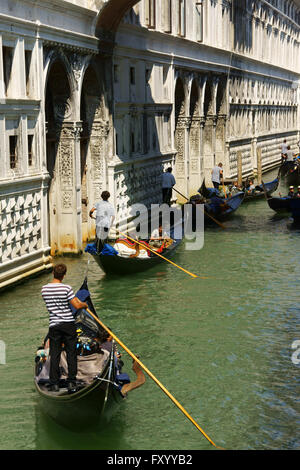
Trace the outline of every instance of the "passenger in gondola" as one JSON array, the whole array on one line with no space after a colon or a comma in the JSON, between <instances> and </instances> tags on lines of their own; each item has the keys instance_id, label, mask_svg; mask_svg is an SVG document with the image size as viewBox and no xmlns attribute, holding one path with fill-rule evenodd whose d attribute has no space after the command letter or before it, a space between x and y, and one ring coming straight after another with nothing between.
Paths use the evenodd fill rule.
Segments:
<instances>
[{"instance_id":1,"label":"passenger in gondola","mask_svg":"<svg viewBox=\"0 0 300 470\"><path fill-rule=\"evenodd\" d=\"M149 243L150 245L154 247L160 248L163 242L164 241L170 239L170 238L169 234L165 231L163 231L163 228L161 224L158 229L154 229L151 235L151 237Z\"/></svg>"},{"instance_id":2,"label":"passenger in gondola","mask_svg":"<svg viewBox=\"0 0 300 470\"><path fill-rule=\"evenodd\" d=\"M296 195L295 196L295 197L300 198L300 186L298 186Z\"/></svg>"},{"instance_id":3,"label":"passenger in gondola","mask_svg":"<svg viewBox=\"0 0 300 470\"><path fill-rule=\"evenodd\" d=\"M90 217L96 220L96 238L97 250L100 254L105 244L106 243L109 235L109 231L114 221L115 217L115 212L114 208L111 203L107 202L110 197L110 193L107 191L103 191L101 195L102 201L96 203L90 211L89 214ZM96 211L96 217L93 216L94 211Z\"/></svg>"},{"instance_id":4,"label":"passenger in gondola","mask_svg":"<svg viewBox=\"0 0 300 470\"><path fill-rule=\"evenodd\" d=\"M230 189L230 190L231 195L233 195L243 190L239 187L238 182L239 181L235 180L232 185Z\"/></svg>"},{"instance_id":5,"label":"passenger in gondola","mask_svg":"<svg viewBox=\"0 0 300 470\"><path fill-rule=\"evenodd\" d=\"M72 287L62 282L66 274L67 270L65 264L61 264L54 266L53 272L53 280L42 287L42 296L49 313L49 331L48 336L50 343L50 375L50 391L59 391L59 385L60 373L59 364L63 345L66 352L68 368L68 389L71 393L76 390L77 360L77 335L74 316L70 307L70 303L76 310L83 308L88 308L87 303L81 301L74 295Z\"/></svg>"},{"instance_id":6,"label":"passenger in gondola","mask_svg":"<svg viewBox=\"0 0 300 470\"><path fill-rule=\"evenodd\" d=\"M288 197L293 198L295 197L294 187L292 186L290 186L289 189Z\"/></svg>"},{"instance_id":7,"label":"passenger in gondola","mask_svg":"<svg viewBox=\"0 0 300 470\"><path fill-rule=\"evenodd\" d=\"M249 185L247 189L248 194L252 194L255 191L256 187L254 184L253 180L250 180L249 183Z\"/></svg>"}]
</instances>

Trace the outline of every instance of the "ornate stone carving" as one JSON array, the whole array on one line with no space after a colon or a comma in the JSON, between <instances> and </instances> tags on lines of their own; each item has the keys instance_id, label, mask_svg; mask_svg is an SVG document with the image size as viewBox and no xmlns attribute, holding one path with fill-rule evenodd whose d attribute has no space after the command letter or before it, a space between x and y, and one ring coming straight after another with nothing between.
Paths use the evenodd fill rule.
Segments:
<instances>
[{"instance_id":1,"label":"ornate stone carving","mask_svg":"<svg viewBox=\"0 0 300 470\"><path fill-rule=\"evenodd\" d=\"M41 192L31 190L22 194L10 194L0 199L1 222L0 231L0 263L4 263L10 261L18 259L24 255L33 253L41 248Z\"/></svg>"}]
</instances>

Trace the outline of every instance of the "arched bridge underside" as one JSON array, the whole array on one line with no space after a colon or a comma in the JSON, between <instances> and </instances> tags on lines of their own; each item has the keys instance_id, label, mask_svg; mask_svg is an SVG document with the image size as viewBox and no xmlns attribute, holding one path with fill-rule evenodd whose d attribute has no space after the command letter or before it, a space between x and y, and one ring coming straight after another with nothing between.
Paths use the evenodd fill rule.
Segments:
<instances>
[{"instance_id":1,"label":"arched bridge underside","mask_svg":"<svg viewBox=\"0 0 300 470\"><path fill-rule=\"evenodd\" d=\"M141 1L139 0L109 0L104 3L100 11L98 16L98 20L96 26L96 37L98 32L105 30L105 31L116 32L121 21L124 16L129 9Z\"/></svg>"}]
</instances>

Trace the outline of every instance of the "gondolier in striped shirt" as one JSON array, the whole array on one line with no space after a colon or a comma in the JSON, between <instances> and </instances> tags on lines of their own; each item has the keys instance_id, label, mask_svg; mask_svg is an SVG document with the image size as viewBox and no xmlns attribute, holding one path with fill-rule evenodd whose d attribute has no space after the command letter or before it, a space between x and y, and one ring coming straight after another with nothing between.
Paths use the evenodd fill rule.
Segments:
<instances>
[{"instance_id":1,"label":"gondolier in striped shirt","mask_svg":"<svg viewBox=\"0 0 300 470\"><path fill-rule=\"evenodd\" d=\"M74 294L71 286L67 285L62 282L67 271L66 265L61 263L53 267L53 280L42 287L42 295L49 313L49 331L48 335L50 342L50 391L59 391L60 370L59 369L60 357L63 345L67 355L68 373L68 390L71 392L76 390L77 358L77 352L76 348L77 342L77 336L74 316L70 307L70 304L77 310L81 308L87 308L88 306L85 302L81 302Z\"/></svg>"}]
</instances>

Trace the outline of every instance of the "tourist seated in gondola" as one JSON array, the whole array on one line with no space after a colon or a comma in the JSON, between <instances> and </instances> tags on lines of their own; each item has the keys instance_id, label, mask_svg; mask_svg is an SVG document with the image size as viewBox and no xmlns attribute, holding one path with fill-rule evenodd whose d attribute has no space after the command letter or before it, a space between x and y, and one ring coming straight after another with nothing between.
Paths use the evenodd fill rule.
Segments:
<instances>
[{"instance_id":1,"label":"tourist seated in gondola","mask_svg":"<svg viewBox=\"0 0 300 470\"><path fill-rule=\"evenodd\" d=\"M149 244L153 250L159 253L163 253L164 252L166 248L173 244L173 240L172 239L167 231L163 231L163 228L161 224L158 229L154 229L151 235L151 237L149 241ZM155 255L150 252L150 256L155 256Z\"/></svg>"},{"instance_id":2,"label":"tourist seated in gondola","mask_svg":"<svg viewBox=\"0 0 300 470\"><path fill-rule=\"evenodd\" d=\"M295 196L294 186L290 186L289 188L288 197L292 198L296 197Z\"/></svg>"},{"instance_id":3,"label":"tourist seated in gondola","mask_svg":"<svg viewBox=\"0 0 300 470\"><path fill-rule=\"evenodd\" d=\"M232 195L237 194L237 193L242 191L243 190L239 187L238 182L236 179L231 186L230 189L230 194Z\"/></svg>"},{"instance_id":4,"label":"tourist seated in gondola","mask_svg":"<svg viewBox=\"0 0 300 470\"><path fill-rule=\"evenodd\" d=\"M149 242L150 245L155 248L160 248L163 242L163 241L167 240L171 239L170 238L169 234L165 231L163 231L163 228L161 224L159 227L159 228L154 229L151 234L151 236Z\"/></svg>"},{"instance_id":5,"label":"tourist seated in gondola","mask_svg":"<svg viewBox=\"0 0 300 470\"><path fill-rule=\"evenodd\" d=\"M296 195L295 196L295 197L300 198L300 186L298 186Z\"/></svg>"},{"instance_id":6,"label":"tourist seated in gondola","mask_svg":"<svg viewBox=\"0 0 300 470\"><path fill-rule=\"evenodd\" d=\"M247 188L247 192L248 194L252 194L255 191L256 187L254 184L254 181L252 180L249 181L249 186Z\"/></svg>"}]
</instances>

